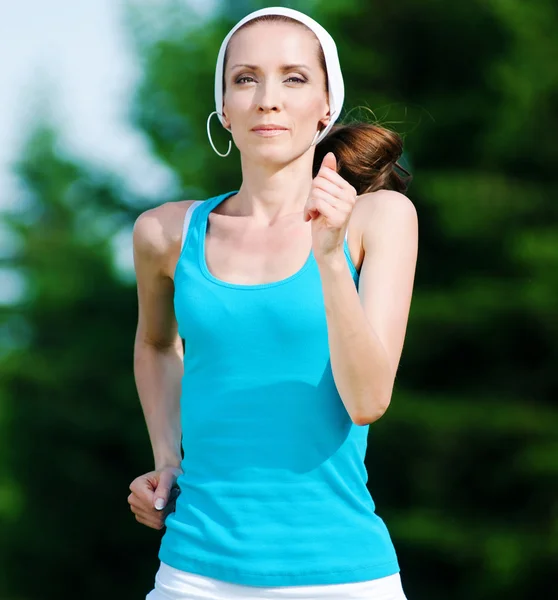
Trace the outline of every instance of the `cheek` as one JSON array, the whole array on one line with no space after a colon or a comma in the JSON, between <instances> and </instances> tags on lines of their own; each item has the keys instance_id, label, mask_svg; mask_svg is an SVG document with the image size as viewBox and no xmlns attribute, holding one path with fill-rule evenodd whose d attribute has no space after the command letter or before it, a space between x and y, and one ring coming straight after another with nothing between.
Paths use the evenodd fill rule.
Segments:
<instances>
[{"instance_id":1,"label":"cheek","mask_svg":"<svg viewBox=\"0 0 558 600\"><path fill-rule=\"evenodd\" d=\"M224 109L230 119L237 120L242 120L243 116L246 112L249 102L249 98L247 98L245 94L236 93L233 91L226 94L224 100Z\"/></svg>"},{"instance_id":2,"label":"cheek","mask_svg":"<svg viewBox=\"0 0 558 600\"><path fill-rule=\"evenodd\" d=\"M324 108L323 103L319 100L312 99L307 102L301 103L298 105L297 120L299 121L299 125L304 129L314 129L320 119L323 115Z\"/></svg>"},{"instance_id":3,"label":"cheek","mask_svg":"<svg viewBox=\"0 0 558 600\"><path fill-rule=\"evenodd\" d=\"M240 94L235 95L231 94L224 106L229 124L229 132L232 134L234 142L238 145L243 145L245 139L250 137L248 129L250 124L254 119L250 112L250 101L246 98L242 98Z\"/></svg>"}]
</instances>

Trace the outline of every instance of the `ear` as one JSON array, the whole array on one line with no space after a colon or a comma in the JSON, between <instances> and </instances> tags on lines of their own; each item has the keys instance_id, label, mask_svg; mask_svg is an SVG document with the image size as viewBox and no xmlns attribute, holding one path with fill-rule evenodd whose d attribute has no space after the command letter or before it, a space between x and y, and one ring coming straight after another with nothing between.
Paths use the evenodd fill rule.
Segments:
<instances>
[{"instance_id":1,"label":"ear","mask_svg":"<svg viewBox=\"0 0 558 600\"><path fill-rule=\"evenodd\" d=\"M328 113L328 116L324 118L320 119L319 124L320 122L323 126L323 129L325 129L329 123L330 122L330 118Z\"/></svg>"},{"instance_id":2,"label":"ear","mask_svg":"<svg viewBox=\"0 0 558 600\"><path fill-rule=\"evenodd\" d=\"M327 113L321 118L319 122L323 125L323 128L326 128L329 123L331 119L331 114L329 106L329 102L327 105Z\"/></svg>"},{"instance_id":3,"label":"ear","mask_svg":"<svg viewBox=\"0 0 558 600\"><path fill-rule=\"evenodd\" d=\"M222 125L225 129L230 130L230 122L228 119L225 107L223 102L223 107L221 113L223 118L223 122Z\"/></svg>"},{"instance_id":4,"label":"ear","mask_svg":"<svg viewBox=\"0 0 558 600\"><path fill-rule=\"evenodd\" d=\"M223 119L222 126L226 129L230 129L230 124L224 113L223 114Z\"/></svg>"}]
</instances>

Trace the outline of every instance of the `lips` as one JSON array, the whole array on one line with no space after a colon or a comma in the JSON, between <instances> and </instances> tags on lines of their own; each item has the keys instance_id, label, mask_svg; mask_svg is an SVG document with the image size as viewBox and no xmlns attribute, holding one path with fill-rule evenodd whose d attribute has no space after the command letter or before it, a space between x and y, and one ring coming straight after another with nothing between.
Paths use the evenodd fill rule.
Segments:
<instances>
[{"instance_id":1,"label":"lips","mask_svg":"<svg viewBox=\"0 0 558 600\"><path fill-rule=\"evenodd\" d=\"M287 128L283 126L274 124L268 124L270 125L265 125L257 126L252 129L254 131L261 131L272 130L270 131L277 130L286 130Z\"/></svg>"}]
</instances>

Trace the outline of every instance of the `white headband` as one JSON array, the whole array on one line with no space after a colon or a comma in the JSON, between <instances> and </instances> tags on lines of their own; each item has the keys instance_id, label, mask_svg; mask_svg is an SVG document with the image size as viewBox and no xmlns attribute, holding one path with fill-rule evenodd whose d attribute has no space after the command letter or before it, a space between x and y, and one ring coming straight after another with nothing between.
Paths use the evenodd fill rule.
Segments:
<instances>
[{"instance_id":1,"label":"white headband","mask_svg":"<svg viewBox=\"0 0 558 600\"><path fill-rule=\"evenodd\" d=\"M215 94L216 110L220 121L223 126L222 110L223 106L223 91L222 87L224 59L225 52L230 39L237 29L249 21L263 15L283 15L294 19L302 23L314 32L320 43L324 53L327 71L329 91L330 113L331 117L329 123L320 133L315 143L321 141L339 117L344 99L344 85L336 45L330 34L316 21L303 13L293 9L281 7L269 7L251 13L238 22L226 36L221 45L218 56L215 74Z\"/></svg>"}]
</instances>

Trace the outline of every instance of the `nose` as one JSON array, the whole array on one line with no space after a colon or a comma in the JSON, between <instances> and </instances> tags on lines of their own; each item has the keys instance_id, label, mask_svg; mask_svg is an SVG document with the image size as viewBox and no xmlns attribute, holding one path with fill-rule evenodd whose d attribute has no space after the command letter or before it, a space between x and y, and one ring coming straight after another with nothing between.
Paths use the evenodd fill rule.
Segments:
<instances>
[{"instance_id":1,"label":"nose","mask_svg":"<svg viewBox=\"0 0 558 600\"><path fill-rule=\"evenodd\" d=\"M280 86L271 80L267 79L259 85L256 94L256 102L259 112L277 111L279 109L280 101Z\"/></svg>"}]
</instances>

